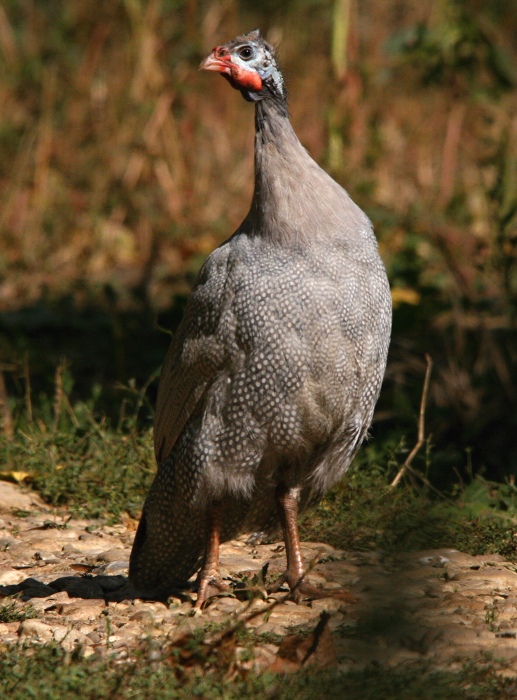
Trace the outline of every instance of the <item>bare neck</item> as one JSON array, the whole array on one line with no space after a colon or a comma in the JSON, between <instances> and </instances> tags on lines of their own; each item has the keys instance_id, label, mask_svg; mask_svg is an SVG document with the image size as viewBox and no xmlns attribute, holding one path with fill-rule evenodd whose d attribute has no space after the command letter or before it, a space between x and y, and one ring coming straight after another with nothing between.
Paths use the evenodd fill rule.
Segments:
<instances>
[{"instance_id":1,"label":"bare neck","mask_svg":"<svg viewBox=\"0 0 517 700\"><path fill-rule=\"evenodd\" d=\"M245 223L252 233L281 243L294 242L303 244L323 238L342 236L344 232L353 232L368 225L366 216L350 199L345 191L316 164L299 141L291 125L285 100L267 98L256 103L255 122L255 187L251 208Z\"/></svg>"},{"instance_id":2,"label":"bare neck","mask_svg":"<svg viewBox=\"0 0 517 700\"><path fill-rule=\"evenodd\" d=\"M262 234L274 235L279 227L285 228L286 222L283 216L289 213L285 209L285 195L293 186L294 173L298 168L299 160L311 160L301 145L290 123L286 101L278 99L265 99L256 103L255 114L255 187L250 212Z\"/></svg>"}]
</instances>

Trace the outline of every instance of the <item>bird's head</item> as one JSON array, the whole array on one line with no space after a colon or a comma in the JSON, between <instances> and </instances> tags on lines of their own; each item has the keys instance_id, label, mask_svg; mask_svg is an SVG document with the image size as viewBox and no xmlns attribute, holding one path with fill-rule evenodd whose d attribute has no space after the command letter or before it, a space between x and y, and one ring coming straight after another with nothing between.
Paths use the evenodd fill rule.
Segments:
<instances>
[{"instance_id":1,"label":"bird's head","mask_svg":"<svg viewBox=\"0 0 517 700\"><path fill-rule=\"evenodd\" d=\"M224 45L215 47L212 51L200 64L200 69L218 72L222 74L234 88L240 90L247 101L257 101L271 96L285 98L285 91L283 79L276 62L274 47L263 39L260 30L255 30L244 36L240 36Z\"/></svg>"}]
</instances>

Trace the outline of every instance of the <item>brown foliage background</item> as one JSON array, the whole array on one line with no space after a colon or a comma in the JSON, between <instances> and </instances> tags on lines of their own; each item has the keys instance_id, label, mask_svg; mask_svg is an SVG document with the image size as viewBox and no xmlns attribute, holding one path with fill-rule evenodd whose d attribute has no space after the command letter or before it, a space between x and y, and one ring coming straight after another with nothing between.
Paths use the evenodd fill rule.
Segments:
<instances>
[{"instance_id":1,"label":"brown foliage background","mask_svg":"<svg viewBox=\"0 0 517 700\"><path fill-rule=\"evenodd\" d=\"M475 469L486 467L498 479L517 471L516 360L517 131L516 62L517 6L501 0L488 4L475 0L291 0L283 3L228 0L113 0L108 4L84 0L5 0L0 6L0 357L7 374L9 394L23 393L28 361L36 384L63 355L72 356L78 391L97 380L106 385L131 376L143 382L162 360L168 338L151 327L155 320L168 327L177 321L182 299L206 255L232 232L246 214L252 192L253 110L224 81L197 72L198 60L216 44L257 26L278 46L295 129L312 155L341 182L373 219L392 284L395 308L394 335L385 390L378 410L376 434L413 434L427 351L435 360L428 419L434 438L433 460L438 474L465 467L470 447Z\"/></svg>"}]
</instances>

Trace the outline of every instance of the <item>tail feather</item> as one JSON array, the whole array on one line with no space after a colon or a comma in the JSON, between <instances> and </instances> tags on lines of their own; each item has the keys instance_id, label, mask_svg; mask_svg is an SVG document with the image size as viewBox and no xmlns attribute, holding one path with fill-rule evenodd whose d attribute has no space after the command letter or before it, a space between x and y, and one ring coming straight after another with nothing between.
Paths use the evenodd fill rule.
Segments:
<instances>
[{"instance_id":1,"label":"tail feather","mask_svg":"<svg viewBox=\"0 0 517 700\"><path fill-rule=\"evenodd\" d=\"M176 479L170 481L171 471L168 472L168 484L160 469L157 475L146 500L135 538L130 559L129 577L137 594L147 597L165 598L174 592L185 588L189 579L197 572L203 563L208 535L208 521L209 509L206 504L198 506L191 505L183 492L175 487ZM249 507L249 502L233 497L228 497L223 500L221 531L221 542L227 541L237 536L242 530Z\"/></svg>"}]
</instances>

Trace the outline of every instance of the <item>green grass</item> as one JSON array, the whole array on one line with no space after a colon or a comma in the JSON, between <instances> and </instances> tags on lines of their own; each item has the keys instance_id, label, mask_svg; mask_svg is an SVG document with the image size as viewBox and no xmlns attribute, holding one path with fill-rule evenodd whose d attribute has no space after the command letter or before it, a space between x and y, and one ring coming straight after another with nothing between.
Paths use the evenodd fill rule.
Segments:
<instances>
[{"instance_id":1,"label":"green grass","mask_svg":"<svg viewBox=\"0 0 517 700\"><path fill-rule=\"evenodd\" d=\"M27 473L26 479L34 490L38 491L48 504L57 507L67 506L74 515L97 518L102 517L117 519L124 513L137 514L151 482L154 471L154 458L149 431L140 432L133 428L125 429L112 429L102 422L93 422L88 430L76 429L47 432L38 425L34 425L20 433L15 441L0 445L4 452L9 471Z\"/></svg>"},{"instance_id":2,"label":"green grass","mask_svg":"<svg viewBox=\"0 0 517 700\"><path fill-rule=\"evenodd\" d=\"M458 549L473 555L495 553L511 558L517 557L516 510L499 510L496 495L509 489L507 485L484 481L480 476L474 481L480 493L479 502L471 501L468 489L452 499L424 490L416 491L409 485L400 485L392 490L384 473L357 468L312 511L306 515L301 526L302 536L306 539L326 542L338 548L354 550L381 550L388 553L446 547Z\"/></svg>"},{"instance_id":3,"label":"green grass","mask_svg":"<svg viewBox=\"0 0 517 700\"><path fill-rule=\"evenodd\" d=\"M303 517L301 526L302 538L327 542L335 547L353 550L381 550L387 553L443 547L455 548L473 554L498 553L509 558L517 557L517 539L514 535L517 521L517 487L511 483L502 484L485 480L480 476L470 478L468 483L457 484L447 493L441 493L413 477L392 488L390 483L404 458L406 450L390 440L384 444L372 443L362 448L355 463L344 479L318 506ZM143 393L133 390L133 406L126 406L128 418L122 418L115 427L97 413L93 401L72 404L62 388L59 400L68 410L58 410L56 398L44 400L42 405L33 408L31 421L21 407L13 411L18 428L13 439L0 436L0 449L5 456L2 470L4 477L20 476L53 507L67 507L73 515L117 521L126 514L137 518L155 471L151 429L137 421ZM417 466L428 474L430 457L425 453ZM95 396L95 401L102 404L102 397Z\"/></svg>"},{"instance_id":4,"label":"green grass","mask_svg":"<svg viewBox=\"0 0 517 700\"><path fill-rule=\"evenodd\" d=\"M78 695L85 700L98 700L105 698L112 700L144 700L151 697L166 700L189 698L219 698L224 700L262 698L316 700L322 697L339 699L349 697L355 700L412 700L418 696L426 700L489 700L512 696L516 689L515 681L504 677L502 664L486 658L472 662L457 672L430 672L424 663L389 669L370 667L361 671L350 672L305 670L296 674L284 676L267 672L260 674L240 670L231 662L206 666L202 662L190 667L178 663L169 648L162 649L160 656L149 656L149 650L143 650L136 661L123 664L110 659L82 658L80 652L69 654L54 646L28 649L20 647L6 649L0 655L0 694L10 700L26 700L31 697L40 700L75 700Z\"/></svg>"},{"instance_id":5,"label":"green grass","mask_svg":"<svg viewBox=\"0 0 517 700\"><path fill-rule=\"evenodd\" d=\"M64 700L81 695L84 699L207 698L302 698L336 698L409 700L416 697L443 700L450 698L486 699L510 696L516 687L500 673L502 667L496 660L484 658L457 672L438 672L421 663L389 669L372 668L351 672L304 670L289 676L244 671L232 660L235 643L251 658L255 646L266 641L243 631L237 633L229 651L207 650L205 636L214 632L213 624L189 640L187 665L177 648L148 649L145 645L131 662L122 663L113 659L83 658L80 648L70 654L53 645L42 648L0 647L0 697L17 699ZM328 494L319 506L303 517L302 537L325 541L335 546L355 550L382 550L388 553L426 548L453 547L473 554L495 552L511 557L517 554L514 526L517 510L515 501L517 490L513 484L496 484L477 477L456 486L450 494L440 494L414 479L403 481L394 489L389 485L405 454L401 448L373 443L363 448L356 463L342 483ZM27 482L50 504L82 516L116 521L128 513L136 518L155 471L151 430L137 421L143 393L134 391L134 404L114 427L98 413L95 402L72 402L66 393L66 381L54 398L32 407L32 420L23 406L11 406L16 430L12 438L0 437L0 448L5 456L3 468L4 475L25 473ZM0 605L0 622L19 621L21 613L15 602ZM427 470L428 454L416 466ZM34 614L25 610L24 618Z\"/></svg>"},{"instance_id":6,"label":"green grass","mask_svg":"<svg viewBox=\"0 0 517 700\"><path fill-rule=\"evenodd\" d=\"M517 557L517 539L514 535L517 527L516 487L510 483L502 484L485 480L480 476L473 477L468 484L457 484L447 493L442 493L413 477L393 488L389 485L399 468L396 451L390 443L383 446L367 446L362 448L354 465L343 481L329 493L321 503L304 517L301 528L303 538L326 542L338 548L357 550L381 550L386 553L447 547L458 549L473 555L495 553L511 558Z\"/></svg>"},{"instance_id":7,"label":"green grass","mask_svg":"<svg viewBox=\"0 0 517 700\"><path fill-rule=\"evenodd\" d=\"M20 622L25 620L39 617L39 614L33 606L29 604L21 604L14 600L7 600L7 602L0 603L0 623Z\"/></svg>"},{"instance_id":8,"label":"green grass","mask_svg":"<svg viewBox=\"0 0 517 700\"><path fill-rule=\"evenodd\" d=\"M48 504L55 507L67 507L73 515L96 518L101 517L116 520L126 513L136 518L152 480L155 468L150 426L137 425L137 416L143 402L143 392L133 392L129 403L124 401L128 417L121 416L116 427L97 411L96 402L100 399L96 387L90 400L71 403L63 387L64 381L53 398L42 397L38 405L31 408L30 417L24 406L13 406L13 414L17 429L13 439L0 435L0 449L4 457L2 469L4 477L21 478L43 497Z\"/></svg>"}]
</instances>

